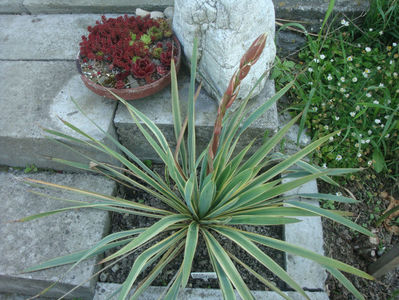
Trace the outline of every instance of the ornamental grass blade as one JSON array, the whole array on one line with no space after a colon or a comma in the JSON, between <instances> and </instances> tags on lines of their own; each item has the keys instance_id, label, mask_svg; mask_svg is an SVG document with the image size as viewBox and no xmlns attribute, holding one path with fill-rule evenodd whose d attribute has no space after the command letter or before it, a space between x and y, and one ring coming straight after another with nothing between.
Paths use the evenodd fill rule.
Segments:
<instances>
[{"instance_id":1,"label":"ornamental grass blade","mask_svg":"<svg viewBox=\"0 0 399 300\"><path fill-rule=\"evenodd\" d=\"M281 173L289 168L307 155L314 151L318 147L328 140L328 139L333 136L338 132L334 132L323 137L315 141L296 153L271 168L255 179L250 186L256 186L256 185L267 181L276 176L281 174Z\"/></svg>"},{"instance_id":2,"label":"ornamental grass blade","mask_svg":"<svg viewBox=\"0 0 399 300\"><path fill-rule=\"evenodd\" d=\"M359 300L365 300L364 296L359 292L356 288L341 272L334 268L328 267L326 267L327 271L329 272L347 289Z\"/></svg>"},{"instance_id":3,"label":"ornamental grass blade","mask_svg":"<svg viewBox=\"0 0 399 300\"><path fill-rule=\"evenodd\" d=\"M151 271L151 272L144 280L139 283L130 300L137 300L140 296L156 278L171 261L176 258L183 248L185 242L181 242L177 247L170 247L161 259Z\"/></svg>"},{"instance_id":4,"label":"ornamental grass blade","mask_svg":"<svg viewBox=\"0 0 399 300\"><path fill-rule=\"evenodd\" d=\"M236 289L241 297L245 300L255 300L249 289L238 272L236 268L231 260L223 248L210 233L209 231L203 229L204 236L209 253L213 255Z\"/></svg>"},{"instance_id":5,"label":"ornamental grass blade","mask_svg":"<svg viewBox=\"0 0 399 300\"><path fill-rule=\"evenodd\" d=\"M231 254L232 253L227 252L230 257L237 263L244 267L248 272L261 282L271 290L275 292L281 296L283 298L287 300L291 300L291 298L290 298L285 294L271 282L267 280L259 274L252 269L247 265L237 258Z\"/></svg>"},{"instance_id":6,"label":"ornamental grass blade","mask_svg":"<svg viewBox=\"0 0 399 300\"><path fill-rule=\"evenodd\" d=\"M364 234L371 237L372 237L376 236L368 230L361 226L339 215L328 210L323 209L319 207L303 202L296 201L292 200L284 202L288 205L295 207L304 209L315 213L321 216L325 217L343 225L347 226L349 228Z\"/></svg>"},{"instance_id":7,"label":"ornamental grass blade","mask_svg":"<svg viewBox=\"0 0 399 300\"><path fill-rule=\"evenodd\" d=\"M198 207L199 215L200 218L204 217L208 212L210 208L216 192L216 186L211 177L209 177L208 183L207 181L202 189L201 188L200 194Z\"/></svg>"},{"instance_id":8,"label":"ornamental grass blade","mask_svg":"<svg viewBox=\"0 0 399 300\"><path fill-rule=\"evenodd\" d=\"M343 196L339 196L330 194L318 193L304 193L300 194L297 194L298 197L312 199L325 200L337 202L346 203L359 203L359 201L355 199Z\"/></svg>"},{"instance_id":9,"label":"ornamental grass blade","mask_svg":"<svg viewBox=\"0 0 399 300\"><path fill-rule=\"evenodd\" d=\"M261 161L265 159L265 158L273 148L277 147L276 146L286 134L291 127L296 123L300 116L301 115L298 115L294 118L280 130L279 130L277 134L276 134L265 142L252 156L239 168L243 170L257 166Z\"/></svg>"},{"instance_id":10,"label":"ornamental grass blade","mask_svg":"<svg viewBox=\"0 0 399 300\"><path fill-rule=\"evenodd\" d=\"M57 257L36 265L23 270L21 273L28 273L55 267L64 265L74 263L78 261L83 257L87 255L87 253L92 249L86 249L69 254L61 257ZM127 244L127 243L133 239L127 239L121 241L110 243L97 249L97 250L86 257L88 259L96 256L103 253L108 250Z\"/></svg>"},{"instance_id":11,"label":"ornamental grass blade","mask_svg":"<svg viewBox=\"0 0 399 300\"><path fill-rule=\"evenodd\" d=\"M178 85L177 76L176 72L174 59L172 57L171 64L171 90L172 110L174 129L176 141L178 141L181 134L182 128L182 122L180 108L180 102L179 98ZM179 152L181 158L183 169L187 175L187 152L186 147L183 141L180 145L179 149L175 149Z\"/></svg>"},{"instance_id":12,"label":"ornamental grass blade","mask_svg":"<svg viewBox=\"0 0 399 300\"><path fill-rule=\"evenodd\" d=\"M240 234L241 233L250 239L254 242L264 245L268 247L283 251L291 254L300 256L309 259L318 263L323 266L327 266L341 270L341 271L356 275L357 276L372 280L374 279L372 276L356 268L342 262L324 256L299 246L292 244L276 239L261 235L240 230Z\"/></svg>"},{"instance_id":13,"label":"ornamental grass blade","mask_svg":"<svg viewBox=\"0 0 399 300\"><path fill-rule=\"evenodd\" d=\"M153 256L167 251L173 244L177 244L184 236L185 232L184 230L179 230L181 231L175 233L152 246L139 255L136 259L125 281L122 285L121 293L118 296L118 300L123 300L127 298L127 296L131 289L139 274L144 270L147 263Z\"/></svg>"},{"instance_id":14,"label":"ornamental grass blade","mask_svg":"<svg viewBox=\"0 0 399 300\"><path fill-rule=\"evenodd\" d=\"M243 213L235 216L231 216L230 220L225 224L236 225L242 224L247 225L252 225L265 226L280 225L291 224L301 222L301 220L293 218L268 216L258 215L245 215L245 213Z\"/></svg>"},{"instance_id":15,"label":"ornamental grass blade","mask_svg":"<svg viewBox=\"0 0 399 300\"><path fill-rule=\"evenodd\" d=\"M209 256L214 270L216 273L218 278L218 282L223 295L223 299L226 300L234 300L236 299L236 295L234 291L233 287L228 277L217 261L213 254L209 251Z\"/></svg>"},{"instance_id":16,"label":"ornamental grass blade","mask_svg":"<svg viewBox=\"0 0 399 300\"><path fill-rule=\"evenodd\" d=\"M178 295L180 290L182 278L182 267L184 266L181 266L176 275L177 275L173 283L169 289L168 287L168 290L165 296L164 298L163 296L163 300L174 300L178 299Z\"/></svg>"},{"instance_id":17,"label":"ornamental grass blade","mask_svg":"<svg viewBox=\"0 0 399 300\"><path fill-rule=\"evenodd\" d=\"M298 208L282 206L276 207L270 206L272 207L267 207L261 206L263 207L250 209L241 210L236 212L232 212L230 215L226 213L226 216L231 216L238 215L238 216L242 214L250 216L257 216L268 217L272 216L277 217L277 216L284 217L291 217L314 216L319 216L315 213L314 213Z\"/></svg>"},{"instance_id":18,"label":"ornamental grass blade","mask_svg":"<svg viewBox=\"0 0 399 300\"><path fill-rule=\"evenodd\" d=\"M199 228L199 224L196 222L192 222L189 226L188 228L186 240L185 245L184 257L182 265L182 272L181 287L184 288L187 284L191 271L194 255L197 247Z\"/></svg>"},{"instance_id":19,"label":"ornamental grass blade","mask_svg":"<svg viewBox=\"0 0 399 300\"><path fill-rule=\"evenodd\" d=\"M196 173L195 165L196 155L196 150L195 139L196 141L195 132L195 104L194 100L195 84L197 64L198 40L197 38L194 38L193 45L193 49L191 59L191 65L190 82L188 100L188 133L187 140L188 148L189 170L190 173Z\"/></svg>"},{"instance_id":20,"label":"ornamental grass blade","mask_svg":"<svg viewBox=\"0 0 399 300\"><path fill-rule=\"evenodd\" d=\"M182 221L190 219L184 215L171 215L163 218L148 228L136 238L128 244L113 254L104 259L99 263L103 263L125 254L131 251L144 244L161 232L165 231L168 227Z\"/></svg>"},{"instance_id":21,"label":"ornamental grass blade","mask_svg":"<svg viewBox=\"0 0 399 300\"><path fill-rule=\"evenodd\" d=\"M235 229L227 227L217 226L214 228L217 232L231 240L239 246L249 254L260 263L285 282L292 288L299 293L306 299L310 300L310 299L299 285L290 277L286 271L271 258L262 251L247 237Z\"/></svg>"}]
</instances>

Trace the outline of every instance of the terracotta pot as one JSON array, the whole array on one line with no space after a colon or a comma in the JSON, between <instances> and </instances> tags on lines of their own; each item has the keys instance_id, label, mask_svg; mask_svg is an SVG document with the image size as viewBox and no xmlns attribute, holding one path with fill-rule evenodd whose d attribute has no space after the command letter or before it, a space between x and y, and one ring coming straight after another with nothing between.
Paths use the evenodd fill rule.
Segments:
<instances>
[{"instance_id":1,"label":"terracotta pot","mask_svg":"<svg viewBox=\"0 0 399 300\"><path fill-rule=\"evenodd\" d=\"M126 100L131 100L140 99L149 96L158 92L170 85L171 79L171 73L169 72L168 74L153 82L139 87L123 89L107 88L95 83L88 78L84 75L82 73L79 56L81 55L79 53L76 61L78 70L81 75L82 80L88 89L101 96L111 99L118 100L108 91L111 91L122 98ZM173 36L174 41L178 51L178 54L175 62L176 66L176 72L178 72L180 67L181 59L181 47L179 42L177 38Z\"/></svg>"}]
</instances>

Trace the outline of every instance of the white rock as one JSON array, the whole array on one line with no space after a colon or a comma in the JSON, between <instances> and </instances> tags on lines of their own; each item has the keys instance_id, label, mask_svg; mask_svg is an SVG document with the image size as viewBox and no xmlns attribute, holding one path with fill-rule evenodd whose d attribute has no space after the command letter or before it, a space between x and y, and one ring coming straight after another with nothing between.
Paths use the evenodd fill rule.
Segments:
<instances>
[{"instance_id":1,"label":"white rock","mask_svg":"<svg viewBox=\"0 0 399 300\"><path fill-rule=\"evenodd\" d=\"M150 14L150 12L142 9L141 8L137 8L135 12L136 16L140 16L143 17Z\"/></svg>"},{"instance_id":2,"label":"white rock","mask_svg":"<svg viewBox=\"0 0 399 300\"><path fill-rule=\"evenodd\" d=\"M159 11L153 11L150 13L150 17L154 19L160 18L164 18L164 13Z\"/></svg>"},{"instance_id":3,"label":"white rock","mask_svg":"<svg viewBox=\"0 0 399 300\"><path fill-rule=\"evenodd\" d=\"M165 12L163 12L166 18L169 19L173 19L174 10L173 7L168 7L163 11Z\"/></svg>"},{"instance_id":4,"label":"white rock","mask_svg":"<svg viewBox=\"0 0 399 300\"><path fill-rule=\"evenodd\" d=\"M174 6L173 29L182 44L186 58L190 61L192 53L192 48L194 37L198 37L199 47L198 65L199 77L203 79L204 88L214 96L219 97L224 93L232 75L238 67L240 59L252 43L261 33L268 32L268 37L265 49L261 57L241 85L240 97L247 95L263 72L270 69L274 61L276 50L274 42L275 24L274 6L271 0L252 1L248 0L194 0L190 1L180 0L175 0ZM265 79L254 92L253 96L258 95L264 85Z\"/></svg>"}]
</instances>

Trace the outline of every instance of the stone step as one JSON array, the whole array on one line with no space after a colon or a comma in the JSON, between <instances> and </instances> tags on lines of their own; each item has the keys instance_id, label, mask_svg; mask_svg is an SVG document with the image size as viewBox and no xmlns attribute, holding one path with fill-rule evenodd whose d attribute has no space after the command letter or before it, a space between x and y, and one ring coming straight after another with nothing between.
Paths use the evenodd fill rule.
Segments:
<instances>
[{"instance_id":1,"label":"stone step","mask_svg":"<svg viewBox=\"0 0 399 300\"><path fill-rule=\"evenodd\" d=\"M223 295L220 289L187 288L180 292L178 299L181 300L218 300L223 299ZM102 283L98 283L96 287L96 293L93 300L114 300L118 298L116 297L109 298L120 286L119 284ZM164 287L150 287L138 298L141 300L158 300L165 290ZM253 291L254 299L281 300L285 299L281 297L281 296L274 292L268 291ZM329 300L328 295L324 292L306 292L310 299L315 300ZM303 299L303 296L296 292L289 292L285 293L293 300L299 300ZM3 299L6 300L20 300L18 299ZM238 293L236 291L236 297L239 297Z\"/></svg>"},{"instance_id":2,"label":"stone step","mask_svg":"<svg viewBox=\"0 0 399 300\"><path fill-rule=\"evenodd\" d=\"M0 165L21 166L34 163L37 167L67 170L71 168L49 161L46 156L75 160L78 155L47 139L39 126L71 133L72 131L65 128L59 118L67 120L102 142L106 142L105 135L98 131L78 110L70 100L72 96L86 112L109 134L115 135L113 120L116 101L105 99L92 93L82 83L76 70L73 60L76 56L79 42L88 25L100 19L100 15L42 15L36 16L0 15L0 26L5 29L0 32L0 40L5 41L0 48L0 126L3 130L0 134ZM153 96L133 102L136 107L155 121L164 131L173 146L172 119L169 88ZM217 111L217 103L204 92L200 96L197 104L198 146L203 149L208 143ZM148 149L143 140L131 140L134 132L134 123L121 106L117 112L115 120L121 140L142 159L155 159ZM262 121L258 122L245 138L245 144L255 136L262 136L266 131L274 131L277 127L277 106L273 106ZM250 103L260 104L274 93L274 83L269 81L262 94ZM188 85L188 77L182 69L179 79L182 98L187 95ZM82 151L97 160L111 162L107 156L102 153L95 153L86 147L81 147Z\"/></svg>"},{"instance_id":3,"label":"stone step","mask_svg":"<svg viewBox=\"0 0 399 300\"><path fill-rule=\"evenodd\" d=\"M59 0L3 0L0 4L0 14L85 14L90 13L94 14L111 13L127 14L134 13L137 7L148 10L164 10L166 7L175 5L173 0L157 0L153 1L137 0L121 0L117 1L97 0L71 0L67 1ZM276 12L276 17L292 20L305 21L309 21L312 23L318 23L323 19L328 7L329 0L273 0ZM355 16L368 9L369 1L365 0L361 0L353 2L349 2L345 0L335 0L335 11L343 13L349 16Z\"/></svg>"},{"instance_id":4,"label":"stone step","mask_svg":"<svg viewBox=\"0 0 399 300\"><path fill-rule=\"evenodd\" d=\"M170 89L166 89L153 96L131 102L136 108L157 124L164 134L172 150L175 150L176 142L174 132ZM125 106L119 104L115 117L115 126L121 143L141 158L160 162L158 157L139 130ZM202 89L196 103L196 136L197 154L201 153L209 143L213 130L215 119L217 115L218 106L217 102L213 99ZM270 109L244 133L236 149L240 150L249 143L252 139L257 138L254 149L259 145L264 135L269 135L276 132L278 126L277 109L275 104ZM189 84L189 76L186 70L182 69L178 76L179 86L179 95L181 102L182 112L186 112ZM263 91L256 97L250 100L249 111L253 111L254 109L262 104L274 94L274 81L267 81Z\"/></svg>"},{"instance_id":5,"label":"stone step","mask_svg":"<svg viewBox=\"0 0 399 300\"><path fill-rule=\"evenodd\" d=\"M29 189L44 193L49 191L42 188L33 188L20 180L26 177L94 191L108 195L112 195L115 190L115 183L103 177L86 174L63 174L52 172L25 174L20 171L0 172L0 193L2 197L2 208L0 212L0 235L2 239L0 246L0 293L14 293L32 296L37 294L54 282L60 279L59 283L47 293L46 297L54 298L62 295L77 285L83 283L83 285L74 291L68 298L93 299L96 277L86 281L98 270L97 259L92 259L85 261L66 274L70 266L64 266L32 273L23 274L19 273L25 269L52 258L68 254L77 251L87 249L101 239L108 230L109 218L108 212L93 210L69 211L23 223L9 223L13 221L34 214L68 206L65 202L58 201L31 193ZM93 198L85 197L62 191L55 191L50 194L67 199L76 199L93 202ZM0 299L13 299L11 295L3 294Z\"/></svg>"}]
</instances>

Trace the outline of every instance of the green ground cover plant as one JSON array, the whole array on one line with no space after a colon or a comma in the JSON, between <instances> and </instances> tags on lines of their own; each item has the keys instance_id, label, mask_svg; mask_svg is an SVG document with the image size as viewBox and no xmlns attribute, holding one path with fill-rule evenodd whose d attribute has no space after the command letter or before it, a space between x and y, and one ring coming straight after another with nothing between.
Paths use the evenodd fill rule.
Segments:
<instances>
[{"instance_id":1,"label":"green ground cover plant","mask_svg":"<svg viewBox=\"0 0 399 300\"><path fill-rule=\"evenodd\" d=\"M237 265L242 266L269 289L288 299L290 298L274 284L252 269L222 245L221 238L226 238L242 249L253 259L275 274L306 299L308 295L273 259L260 250L259 244L312 260L323 266L359 299L364 299L342 272L373 279L370 275L349 265L286 242L240 229L240 225L270 226L301 222L295 217L306 216L323 216L346 226L355 231L371 236L371 232L344 217L345 212L334 212L292 199L299 196L286 196L287 192L312 180L319 178L331 184L338 185L330 176L338 176L360 170L349 168L320 168L302 160L338 132L333 132L321 137L291 156L272 153L289 129L301 116L295 117L275 135L269 138L249 156L245 156L252 147L254 140L239 151L235 151L240 138L255 120L292 87L292 81L249 115L245 109L251 95L242 100L237 110L233 112L226 111L237 98L240 84L262 53L267 36L262 34L252 45L240 61L239 68L234 74L220 103L212 137L207 148L202 153L197 153L195 129L195 101L200 90L195 91L197 46L195 41L191 65L191 73L187 117L183 120L180 108L176 74L173 60L171 65L172 79L172 108L177 146L173 152L160 129L147 117L126 101L118 97L128 110L136 124L166 166L165 178L154 172L131 152L110 135L108 137L120 152L113 150L64 120L65 125L87 139L81 140L57 131L46 129L47 133L74 143L85 144L110 155L122 164L123 169L88 158L91 162L86 164L58 159L53 160L88 171L101 173L125 185L142 189L161 200L169 208L165 209L153 207L146 204L68 187L35 180L26 180L30 183L64 190L93 197L94 203L76 202L66 208L25 218L19 221L26 221L72 209L93 208L154 218L154 224L145 228L138 228L111 234L89 249L51 260L25 271L34 271L65 264L72 264L72 268L83 260L116 247L122 247L103 259L102 263L115 261L138 250L142 250L132 266L128 277L118 291L118 299L137 299L169 262L183 254L183 261L163 296L164 299L178 299L179 289L186 287L190 274L199 236L203 236L213 269L217 275L224 299L236 299L235 289L242 299L255 299L237 270ZM322 199L348 203L356 202L353 198L315 193L298 195L302 198ZM138 283L137 277L154 263L155 264L144 279ZM57 140L72 149L70 144ZM287 182L282 182L283 178L292 178ZM129 295L133 287L133 295Z\"/></svg>"},{"instance_id":2,"label":"green ground cover plant","mask_svg":"<svg viewBox=\"0 0 399 300\"><path fill-rule=\"evenodd\" d=\"M384 171L395 177L399 176L399 101L399 37L398 30L399 10L397 0L371 1L371 7L363 22L358 24L344 17L336 17L330 26L325 26L317 37L307 35L307 45L299 52L297 61L278 61L274 76L280 86L296 78L295 87L291 90L292 104L290 111L304 111L300 124L300 129L309 128L311 137L316 139L339 129L338 135L330 137L329 142L317 149L313 157L314 162L325 167L355 167L372 168L378 172Z\"/></svg>"}]
</instances>

